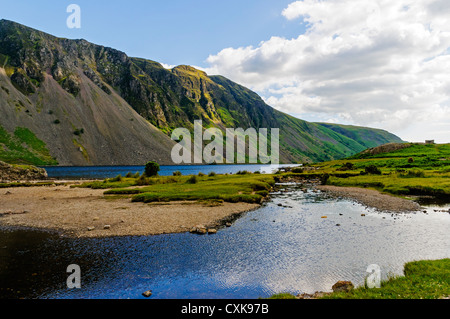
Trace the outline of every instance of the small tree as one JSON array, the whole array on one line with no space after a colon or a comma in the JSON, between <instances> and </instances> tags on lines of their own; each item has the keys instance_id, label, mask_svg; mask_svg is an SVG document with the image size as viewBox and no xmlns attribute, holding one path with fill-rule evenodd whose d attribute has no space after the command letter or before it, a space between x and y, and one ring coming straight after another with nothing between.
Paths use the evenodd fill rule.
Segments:
<instances>
[{"instance_id":1,"label":"small tree","mask_svg":"<svg viewBox=\"0 0 450 319\"><path fill-rule=\"evenodd\" d=\"M152 162L148 162L145 166L145 174L148 178L149 177L157 176L159 171L160 171L160 167L158 163L151 161Z\"/></svg>"}]
</instances>

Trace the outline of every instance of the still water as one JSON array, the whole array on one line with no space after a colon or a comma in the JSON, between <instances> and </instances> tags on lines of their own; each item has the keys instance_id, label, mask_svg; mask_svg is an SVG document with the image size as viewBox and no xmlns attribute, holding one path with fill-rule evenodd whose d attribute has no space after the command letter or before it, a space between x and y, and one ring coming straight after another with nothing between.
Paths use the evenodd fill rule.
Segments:
<instances>
[{"instance_id":1,"label":"still water","mask_svg":"<svg viewBox=\"0 0 450 319\"><path fill-rule=\"evenodd\" d=\"M383 279L390 275L402 275L404 263L415 260L450 258L450 214L434 210L449 210L450 204L438 207L428 206L427 213L420 212L396 215L372 210L348 200L328 198L326 194L309 189L305 192L296 185L286 184L279 192L272 194L272 200L259 209L246 214L235 222L232 227L220 230L217 234L200 236L188 233L154 236L99 239L69 239L56 234L26 230L0 231L0 298L69 298L140 299L144 291L153 290L152 299L252 298L267 297L278 292L311 293L318 291L331 291L331 286L339 280L350 280L356 285L363 284L369 264L380 265ZM66 286L66 267L72 263L81 266L82 289L68 290Z\"/></svg>"},{"instance_id":2,"label":"still water","mask_svg":"<svg viewBox=\"0 0 450 319\"><path fill-rule=\"evenodd\" d=\"M139 172L141 175L144 171L145 166L90 166L80 167L44 166L48 174L49 178L62 178L77 179L81 178L88 179L100 179L116 177L119 174L123 176L130 172L133 173ZM210 172L214 172L218 174L234 174L240 171L244 171L266 173L274 173L281 167L289 167L300 166L297 164L273 165L255 165L250 164L246 165L194 165L188 166L184 165L176 166L161 166L160 169L159 175L164 176L171 176L174 172L179 171L184 175L196 175L200 173L209 174Z\"/></svg>"}]
</instances>

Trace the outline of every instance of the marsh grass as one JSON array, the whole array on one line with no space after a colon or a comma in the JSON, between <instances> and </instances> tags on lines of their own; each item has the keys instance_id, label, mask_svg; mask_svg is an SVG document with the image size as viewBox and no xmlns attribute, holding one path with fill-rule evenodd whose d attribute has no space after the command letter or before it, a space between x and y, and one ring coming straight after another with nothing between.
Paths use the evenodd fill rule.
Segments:
<instances>
[{"instance_id":1,"label":"marsh grass","mask_svg":"<svg viewBox=\"0 0 450 319\"><path fill-rule=\"evenodd\" d=\"M189 201L231 202L260 203L263 198L267 196L275 182L271 175L254 174L228 175L222 175L215 174L199 176L197 175L185 176L160 176L151 178L143 177L136 178L118 177L101 181L84 183L75 187L81 187L97 189L105 189L105 195L127 195L132 196L132 201L149 203L154 202Z\"/></svg>"}]
</instances>

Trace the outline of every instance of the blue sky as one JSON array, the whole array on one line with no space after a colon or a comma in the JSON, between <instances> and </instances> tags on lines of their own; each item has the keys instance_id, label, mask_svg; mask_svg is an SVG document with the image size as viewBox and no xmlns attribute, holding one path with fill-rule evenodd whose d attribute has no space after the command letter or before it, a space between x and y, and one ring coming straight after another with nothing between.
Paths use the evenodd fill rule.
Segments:
<instances>
[{"instance_id":1,"label":"blue sky","mask_svg":"<svg viewBox=\"0 0 450 319\"><path fill-rule=\"evenodd\" d=\"M150 59L168 66L186 64L201 68L209 74L220 74L255 91L271 106L281 111L309 121L340 123L385 129L408 141L417 142L433 139L439 142L450 142L450 10L450 1L446 0L234 0L174 0L158 1L130 0L126 1L46 0L41 1L23 0L0 0L0 18L9 19L60 37L75 39L83 38L91 42L121 50L130 56ZM81 6L81 29L69 29L65 23L69 14L65 9L72 3Z\"/></svg>"},{"instance_id":2,"label":"blue sky","mask_svg":"<svg viewBox=\"0 0 450 319\"><path fill-rule=\"evenodd\" d=\"M69 1L47 0L42 1L20 0L10 1L0 0L0 18L12 20L60 37L75 38L83 38L91 42L115 48L125 52L130 56L146 58L172 65L188 64L206 67L205 60L211 54L215 54L224 48L254 45L273 36L295 37L305 29L297 22L286 21L280 13L292 0L229 0L225 1L209 0L161 0L95 1L73 0ZM66 20L69 15L66 11L67 6L72 3L80 6L82 20L81 29L69 29L66 25Z\"/></svg>"}]
</instances>

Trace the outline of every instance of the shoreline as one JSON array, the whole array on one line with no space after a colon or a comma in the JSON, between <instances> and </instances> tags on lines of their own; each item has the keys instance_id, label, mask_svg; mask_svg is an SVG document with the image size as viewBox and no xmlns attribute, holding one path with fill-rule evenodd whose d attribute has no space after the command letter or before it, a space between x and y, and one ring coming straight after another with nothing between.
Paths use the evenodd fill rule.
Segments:
<instances>
[{"instance_id":1,"label":"shoreline","mask_svg":"<svg viewBox=\"0 0 450 319\"><path fill-rule=\"evenodd\" d=\"M59 232L70 237L100 238L105 237L144 236L189 232L194 228L218 229L224 227L245 213L260 208L260 204L238 203L230 203L192 202L184 201L165 203L132 203L130 197L118 196L103 196L104 190L98 190L82 188L71 188L75 183L66 183L62 185L40 186L0 188L0 227L7 228L21 227Z\"/></svg>"},{"instance_id":2,"label":"shoreline","mask_svg":"<svg viewBox=\"0 0 450 319\"><path fill-rule=\"evenodd\" d=\"M374 208L380 211L386 211L398 213L410 212L414 212L422 210L422 208L417 202L387 194L385 194L373 189L354 187L345 187L326 185L315 186L319 190L327 193L334 197L341 197L353 200L368 207Z\"/></svg>"}]
</instances>

